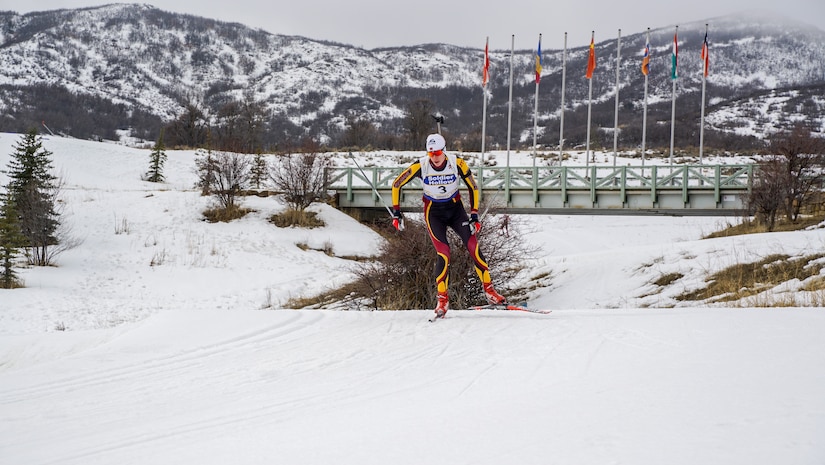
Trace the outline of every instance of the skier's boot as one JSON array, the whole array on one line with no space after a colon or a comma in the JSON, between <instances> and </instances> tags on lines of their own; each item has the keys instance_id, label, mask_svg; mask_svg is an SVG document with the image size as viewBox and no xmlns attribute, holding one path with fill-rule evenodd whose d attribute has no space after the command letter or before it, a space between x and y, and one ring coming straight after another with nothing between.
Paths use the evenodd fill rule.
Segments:
<instances>
[{"instance_id":1,"label":"skier's boot","mask_svg":"<svg viewBox=\"0 0 825 465\"><path fill-rule=\"evenodd\" d=\"M448 310L449 301L448 294L439 292L437 296L437 304L435 310L436 318L443 318Z\"/></svg>"},{"instance_id":2,"label":"skier's boot","mask_svg":"<svg viewBox=\"0 0 825 465\"><path fill-rule=\"evenodd\" d=\"M506 303L506 298L496 292L491 283L483 283L484 292L488 302L492 305L501 305Z\"/></svg>"}]
</instances>

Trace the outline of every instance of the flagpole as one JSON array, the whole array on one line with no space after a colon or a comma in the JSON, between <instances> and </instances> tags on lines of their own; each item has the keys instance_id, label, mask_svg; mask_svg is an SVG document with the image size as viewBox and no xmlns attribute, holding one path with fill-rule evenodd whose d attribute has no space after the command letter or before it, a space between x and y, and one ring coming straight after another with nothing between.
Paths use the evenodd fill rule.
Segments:
<instances>
[{"instance_id":1,"label":"flagpole","mask_svg":"<svg viewBox=\"0 0 825 465\"><path fill-rule=\"evenodd\" d=\"M560 118L560 126L559 149L559 166L561 166L563 157L564 127L565 90L566 70L567 46L567 31L564 34L564 45L562 65L562 74L561 95Z\"/></svg>"},{"instance_id":2,"label":"flagpole","mask_svg":"<svg viewBox=\"0 0 825 465\"><path fill-rule=\"evenodd\" d=\"M586 167L589 167L590 157L590 140L591 120L592 98L592 74L588 77L589 85L588 103L587 122L586 145ZM594 36L594 31L592 31L591 40L591 46L590 53L593 54ZM588 64L588 69L590 66Z\"/></svg>"},{"instance_id":3,"label":"flagpole","mask_svg":"<svg viewBox=\"0 0 825 465\"><path fill-rule=\"evenodd\" d=\"M537 147L537 117L538 107L539 89L541 70L541 40L542 36L540 33L539 38L536 60L536 71L535 100L534 109L533 154L533 167L536 167Z\"/></svg>"},{"instance_id":4,"label":"flagpole","mask_svg":"<svg viewBox=\"0 0 825 465\"><path fill-rule=\"evenodd\" d=\"M705 111L706 89L706 79L708 72L708 51L707 46L708 24L706 23L705 39L704 40L702 52L702 99L700 125L700 145L699 149L700 165L703 164L703 149L704 127Z\"/></svg>"},{"instance_id":5,"label":"flagpole","mask_svg":"<svg viewBox=\"0 0 825 465\"><path fill-rule=\"evenodd\" d=\"M591 121L592 99L592 79L590 79L589 82L588 104L587 121L586 150L586 166L589 166L590 158L590 141Z\"/></svg>"},{"instance_id":6,"label":"flagpole","mask_svg":"<svg viewBox=\"0 0 825 465\"><path fill-rule=\"evenodd\" d=\"M508 119L507 142L507 150L506 165L509 169L510 163L511 136L512 118L512 110L513 88L513 82L514 70L513 66L514 44L514 33L511 37L510 73L509 101L508 104Z\"/></svg>"},{"instance_id":7,"label":"flagpole","mask_svg":"<svg viewBox=\"0 0 825 465\"><path fill-rule=\"evenodd\" d=\"M644 96L643 116L642 135L642 143L641 147L642 151L642 166L644 168L646 152L646 123L647 115L648 93L648 79L649 69L643 74L645 75ZM649 66L649 42L650 28L647 28L646 39L646 47L645 52L647 55L647 66Z\"/></svg>"},{"instance_id":8,"label":"flagpole","mask_svg":"<svg viewBox=\"0 0 825 465\"><path fill-rule=\"evenodd\" d=\"M676 90L676 84L678 76L678 26L676 26L676 30L674 38L672 57L672 107L671 130L669 161L671 166L673 163L674 144L675 130L675 112Z\"/></svg>"},{"instance_id":9,"label":"flagpole","mask_svg":"<svg viewBox=\"0 0 825 465\"><path fill-rule=\"evenodd\" d=\"M617 151L618 143L618 121L619 99L620 69L621 34L621 29L618 29L617 49L616 66L616 89L615 102L614 125L614 140L613 149L614 153L613 162L613 166L616 166Z\"/></svg>"},{"instance_id":10,"label":"flagpole","mask_svg":"<svg viewBox=\"0 0 825 465\"><path fill-rule=\"evenodd\" d=\"M485 45L485 55L484 59L482 91L483 95L483 112L482 129L481 152L481 156L479 162L479 166L483 166L484 161L486 137L486 124L487 102L487 94L486 89L489 76L488 71L489 60L488 55L489 37L487 37Z\"/></svg>"},{"instance_id":11,"label":"flagpole","mask_svg":"<svg viewBox=\"0 0 825 465\"><path fill-rule=\"evenodd\" d=\"M483 112L482 119L483 117L482 126L481 156L479 165L483 165L485 153L486 132L486 128L487 98L486 85L483 88Z\"/></svg>"},{"instance_id":12,"label":"flagpole","mask_svg":"<svg viewBox=\"0 0 825 465\"><path fill-rule=\"evenodd\" d=\"M508 205L510 201L510 155L511 139L513 96L513 85L514 67L513 63L514 57L514 33L511 37L510 73L509 103L508 104L508 119L507 142L507 151L505 177L505 205Z\"/></svg>"}]
</instances>

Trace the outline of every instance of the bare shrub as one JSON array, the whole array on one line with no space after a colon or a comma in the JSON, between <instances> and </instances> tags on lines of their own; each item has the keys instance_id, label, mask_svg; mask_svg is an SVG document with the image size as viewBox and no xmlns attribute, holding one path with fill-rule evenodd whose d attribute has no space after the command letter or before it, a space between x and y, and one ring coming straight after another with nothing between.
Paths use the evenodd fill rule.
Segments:
<instances>
[{"instance_id":1,"label":"bare shrub","mask_svg":"<svg viewBox=\"0 0 825 465\"><path fill-rule=\"evenodd\" d=\"M789 132L782 133L772 138L769 148L772 154L762 163L755 179L753 189L748 198L748 204L759 220L765 223L769 231L773 231L778 213L783 213L789 221L796 222L802 208L810 202L813 195L822 185L825 180L825 140L813 136L808 128L800 125Z\"/></svg>"},{"instance_id":2,"label":"bare shrub","mask_svg":"<svg viewBox=\"0 0 825 465\"><path fill-rule=\"evenodd\" d=\"M821 189L825 175L825 139L813 136L810 130L802 125L798 125L792 131L784 133L771 141L771 147L773 151L786 159L788 182L785 191L785 209L786 217L792 221L796 221L803 205L807 205L817 188Z\"/></svg>"},{"instance_id":3,"label":"bare shrub","mask_svg":"<svg viewBox=\"0 0 825 465\"><path fill-rule=\"evenodd\" d=\"M390 233L374 261L360 263L355 270L356 280L341 290L351 300L355 300L374 309L404 309L431 308L435 303L436 294L434 272L437 265L437 256L434 250L425 225L421 222L408 219L404 233ZM506 218L488 215L478 238L490 268L490 272L496 286L505 292L511 288L507 285L524 269L525 260L536 253L522 241L511 239L506 236L501 224ZM451 249L449 290L452 308L462 308L486 303L481 284L475 272L472 259L458 236L450 232L449 239ZM518 237L519 225L508 219L510 234Z\"/></svg>"},{"instance_id":4,"label":"bare shrub","mask_svg":"<svg viewBox=\"0 0 825 465\"><path fill-rule=\"evenodd\" d=\"M289 209L303 212L312 203L326 198L328 185L329 185L326 174L326 168L329 162L326 156L312 150L307 152L298 154L287 154L279 157L270 167L270 177L275 187L283 192L283 199Z\"/></svg>"},{"instance_id":5,"label":"bare shrub","mask_svg":"<svg viewBox=\"0 0 825 465\"><path fill-rule=\"evenodd\" d=\"M220 207L228 212L236 212L239 208L239 197L246 188L250 178L250 168L251 162L249 157L242 154L226 152L213 152L209 151L197 158L195 162L199 185L205 195L212 195L217 201Z\"/></svg>"},{"instance_id":6,"label":"bare shrub","mask_svg":"<svg viewBox=\"0 0 825 465\"><path fill-rule=\"evenodd\" d=\"M762 163L757 176L754 181L752 190L747 199L750 210L754 212L758 222L765 225L768 231L773 231L775 226L778 214L784 203L784 188L787 184L786 172L782 158L774 157Z\"/></svg>"},{"instance_id":7,"label":"bare shrub","mask_svg":"<svg viewBox=\"0 0 825 465\"><path fill-rule=\"evenodd\" d=\"M433 117L431 116L435 111L435 107L432 100L426 99L418 99L409 103L406 109L407 113L404 120L404 125L407 132L406 148L415 150L421 148L423 142L429 133L433 132Z\"/></svg>"}]
</instances>

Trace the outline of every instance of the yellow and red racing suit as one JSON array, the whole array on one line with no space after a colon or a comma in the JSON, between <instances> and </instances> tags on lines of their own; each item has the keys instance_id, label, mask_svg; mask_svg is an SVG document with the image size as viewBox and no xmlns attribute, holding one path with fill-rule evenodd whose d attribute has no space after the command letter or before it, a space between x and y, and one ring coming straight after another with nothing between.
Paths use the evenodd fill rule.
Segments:
<instances>
[{"instance_id":1,"label":"yellow and red racing suit","mask_svg":"<svg viewBox=\"0 0 825 465\"><path fill-rule=\"evenodd\" d=\"M447 152L444 166L434 167L428 155L416 161L397 176L392 186L392 202L396 211L400 209L401 188L416 178L421 178L423 186L424 218L433 244L439 257L436 267L436 285L439 293L447 293L450 252L447 236L447 228L453 228L467 248L474 262L476 272L483 284L490 283L489 269L476 237L472 232L459 190L459 177L468 188L471 213L477 213L479 202L478 187L469 167L464 160Z\"/></svg>"}]
</instances>

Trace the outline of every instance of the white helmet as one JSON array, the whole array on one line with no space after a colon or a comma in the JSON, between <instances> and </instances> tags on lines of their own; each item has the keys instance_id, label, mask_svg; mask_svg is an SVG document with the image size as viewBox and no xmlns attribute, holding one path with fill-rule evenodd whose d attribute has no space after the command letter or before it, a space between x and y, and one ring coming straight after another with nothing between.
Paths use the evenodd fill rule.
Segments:
<instances>
[{"instance_id":1,"label":"white helmet","mask_svg":"<svg viewBox=\"0 0 825 465\"><path fill-rule=\"evenodd\" d=\"M440 150L444 150L446 145L445 139L439 134L431 134L427 137L426 144L426 149L428 152L432 152Z\"/></svg>"}]
</instances>

